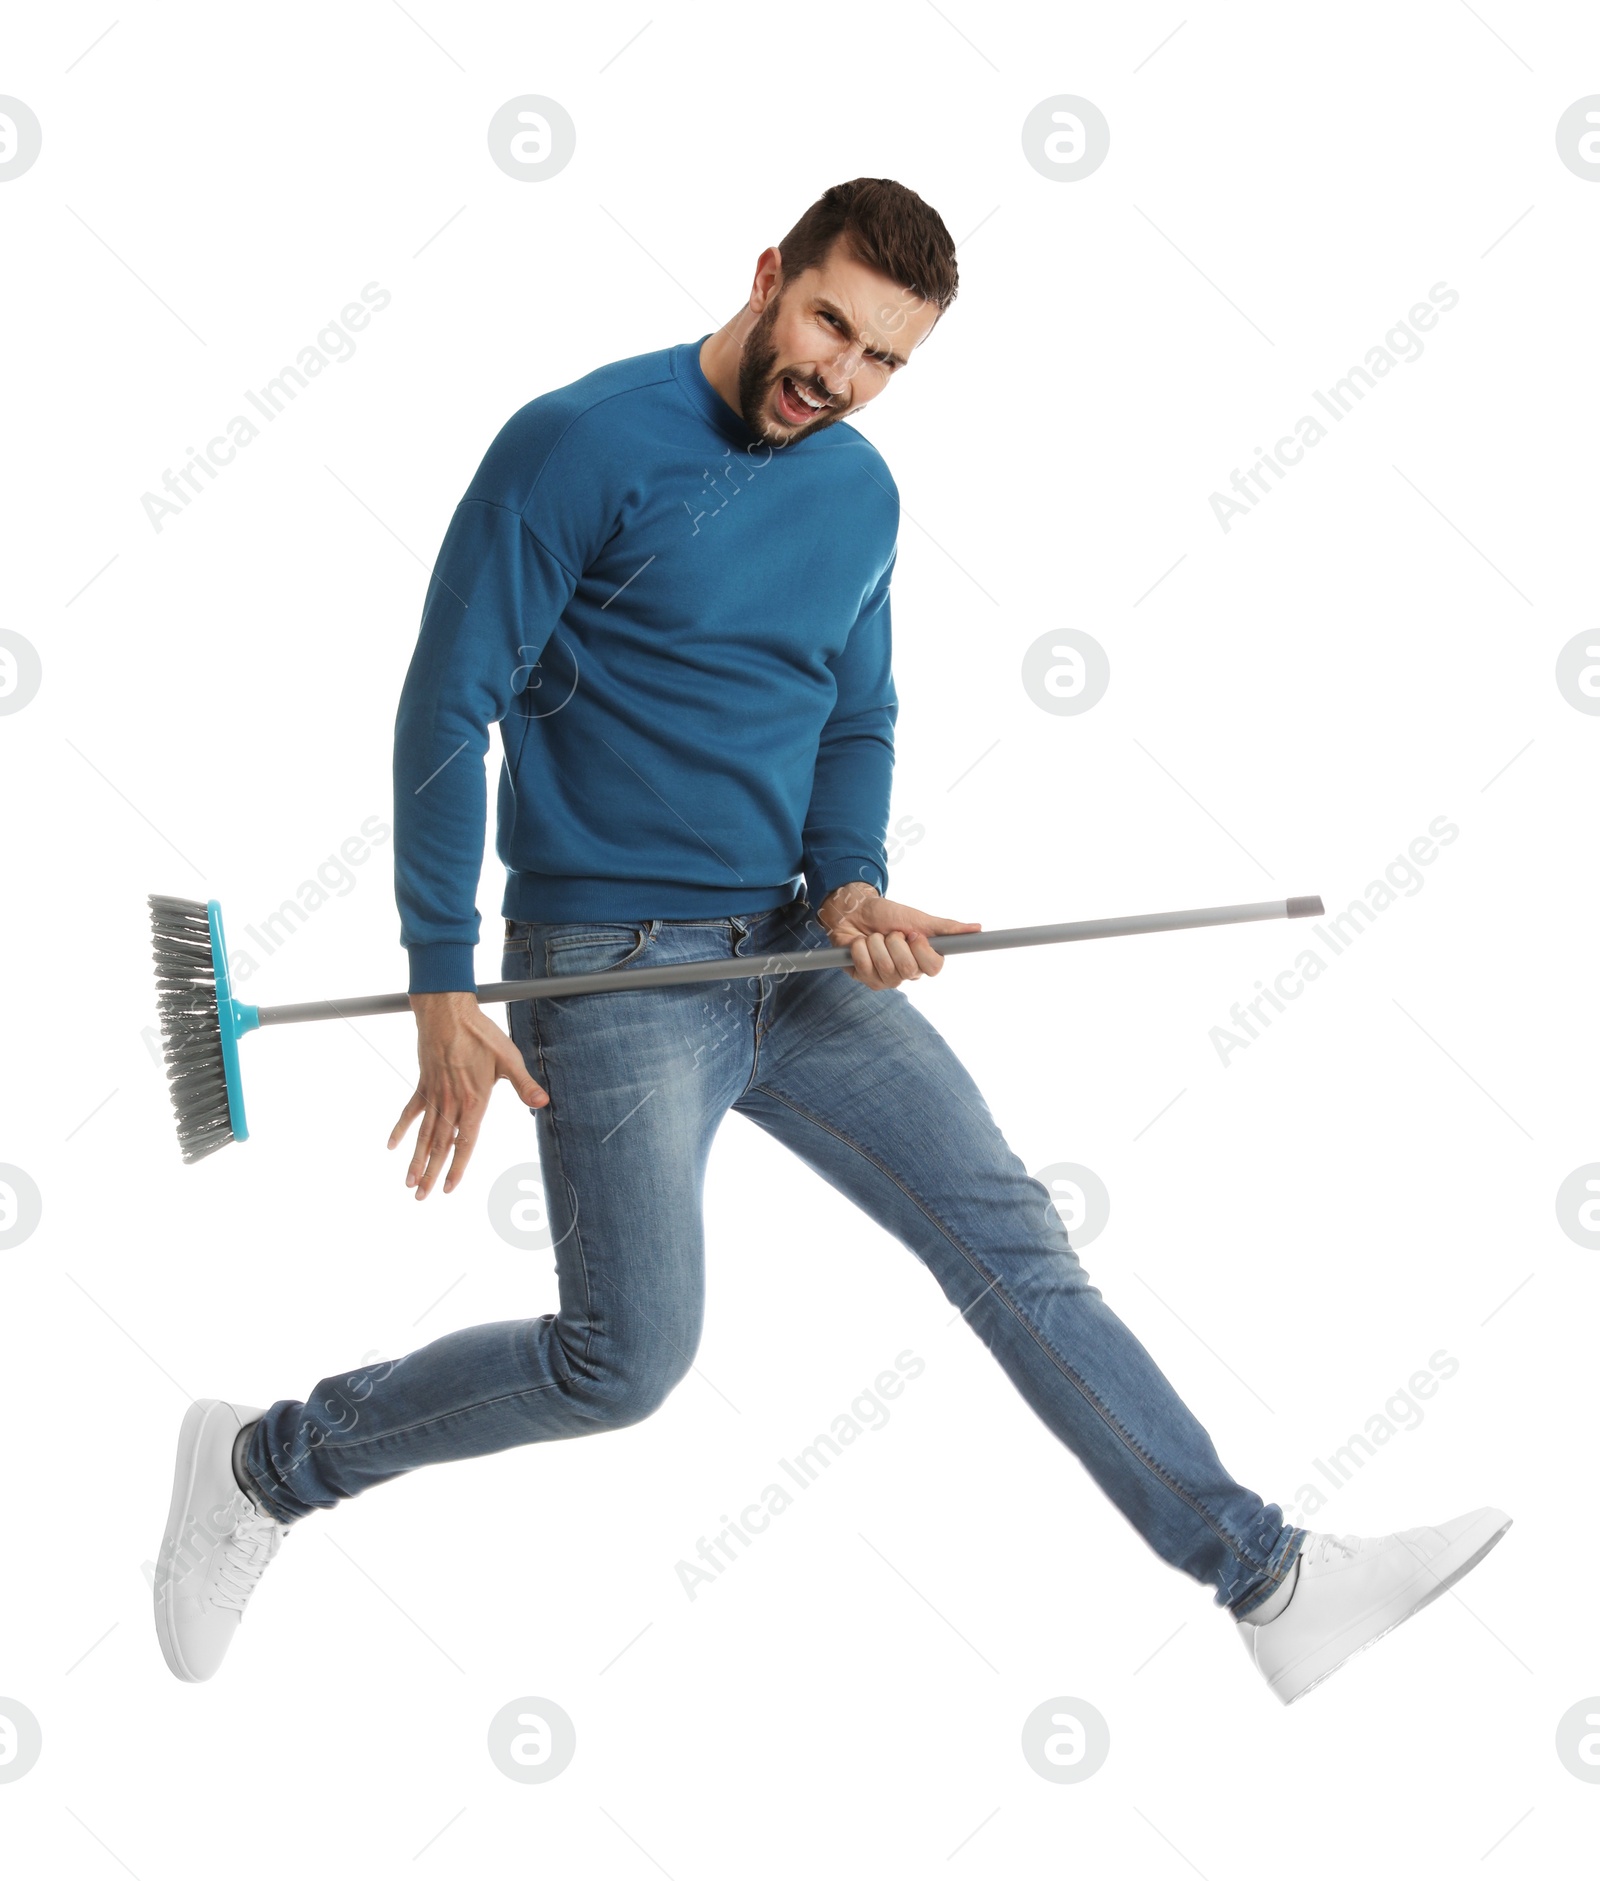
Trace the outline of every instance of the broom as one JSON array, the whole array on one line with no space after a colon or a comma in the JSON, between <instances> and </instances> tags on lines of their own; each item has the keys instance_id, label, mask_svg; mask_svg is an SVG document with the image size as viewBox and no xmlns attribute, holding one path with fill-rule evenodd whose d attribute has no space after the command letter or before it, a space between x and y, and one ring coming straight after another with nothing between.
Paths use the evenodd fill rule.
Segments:
<instances>
[{"instance_id":1,"label":"broom","mask_svg":"<svg viewBox=\"0 0 1600 1881\"><path fill-rule=\"evenodd\" d=\"M243 1005L232 995L220 905L152 895L149 904L164 1056L182 1157L189 1164L248 1136L238 1052L239 1037L259 1027L336 1018L355 1018L411 1011L409 994L399 993L267 1007ZM764 977L853 964L849 948L836 946L804 952L596 972L477 986L474 997L482 1004L571 996L595 992ZM1321 898L1306 896L1264 902L933 937L929 944L943 956L1000 949L1323 914Z\"/></svg>"}]
</instances>

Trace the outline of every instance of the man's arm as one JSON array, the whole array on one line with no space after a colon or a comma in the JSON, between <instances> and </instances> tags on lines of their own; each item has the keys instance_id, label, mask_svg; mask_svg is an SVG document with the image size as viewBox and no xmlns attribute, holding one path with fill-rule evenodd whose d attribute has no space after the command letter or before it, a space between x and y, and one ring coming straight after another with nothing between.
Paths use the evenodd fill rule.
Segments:
<instances>
[{"instance_id":1,"label":"man's arm","mask_svg":"<svg viewBox=\"0 0 1600 1881\"><path fill-rule=\"evenodd\" d=\"M833 666L839 695L821 736L813 791L806 821L803 863L809 901L834 944L850 946L853 964L847 972L871 990L885 990L942 969L944 958L929 945L929 936L976 931L982 924L942 918L885 898L887 866L883 837L888 820L898 702L891 671L892 642L889 591L896 556L893 552Z\"/></svg>"},{"instance_id":2,"label":"man's arm","mask_svg":"<svg viewBox=\"0 0 1600 1881\"><path fill-rule=\"evenodd\" d=\"M474 952L481 922L475 903L488 812L484 764L492 724L504 718L569 601L577 579L536 537L517 511L469 495L456 509L430 582L420 633L397 713L394 759L395 884L418 1030L419 1083L388 1138L392 1150L416 1118L422 1119L406 1181L425 1200L450 1159L444 1192L453 1190L464 1176L495 1081L504 1077L530 1107L549 1101L504 1031L485 1015L475 998Z\"/></svg>"},{"instance_id":3,"label":"man's arm","mask_svg":"<svg viewBox=\"0 0 1600 1881\"><path fill-rule=\"evenodd\" d=\"M890 802L898 699L893 679L890 588L897 551L893 551L864 603L842 650L830 664L837 687L835 703L820 736L813 785L804 827L801 865L811 906L819 914L833 892L844 883L865 884L881 892L888 886L884 839Z\"/></svg>"},{"instance_id":4,"label":"man's arm","mask_svg":"<svg viewBox=\"0 0 1600 1881\"><path fill-rule=\"evenodd\" d=\"M576 578L539 542L517 511L469 495L458 506L441 548L425 601L421 629L398 706L393 762L395 886L413 993L472 990L480 919L475 901L483 857L487 810L485 764L491 725L503 719L540 656L576 585Z\"/></svg>"}]
</instances>

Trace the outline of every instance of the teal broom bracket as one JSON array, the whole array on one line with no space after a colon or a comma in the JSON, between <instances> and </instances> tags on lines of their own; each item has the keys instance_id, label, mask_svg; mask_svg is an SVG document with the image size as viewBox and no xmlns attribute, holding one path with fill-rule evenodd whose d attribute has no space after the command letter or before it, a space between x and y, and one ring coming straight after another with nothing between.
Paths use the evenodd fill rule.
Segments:
<instances>
[{"instance_id":1,"label":"teal broom bracket","mask_svg":"<svg viewBox=\"0 0 1600 1881\"><path fill-rule=\"evenodd\" d=\"M206 903L216 990L222 1053L231 1131L236 1141L248 1140L248 1134L237 1042L242 1035L259 1026L259 1008L241 1003L233 999L220 903L213 899Z\"/></svg>"}]
</instances>

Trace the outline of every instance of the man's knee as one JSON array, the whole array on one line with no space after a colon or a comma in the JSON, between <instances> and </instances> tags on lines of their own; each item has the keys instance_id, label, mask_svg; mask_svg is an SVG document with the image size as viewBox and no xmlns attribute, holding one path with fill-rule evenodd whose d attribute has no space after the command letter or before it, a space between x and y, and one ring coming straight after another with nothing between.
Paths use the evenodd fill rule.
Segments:
<instances>
[{"instance_id":1,"label":"man's knee","mask_svg":"<svg viewBox=\"0 0 1600 1881\"><path fill-rule=\"evenodd\" d=\"M690 1363L674 1354L645 1353L626 1356L617 1355L598 1365L592 1365L572 1380L570 1395L597 1429L620 1429L640 1422L658 1410L687 1373Z\"/></svg>"}]
</instances>

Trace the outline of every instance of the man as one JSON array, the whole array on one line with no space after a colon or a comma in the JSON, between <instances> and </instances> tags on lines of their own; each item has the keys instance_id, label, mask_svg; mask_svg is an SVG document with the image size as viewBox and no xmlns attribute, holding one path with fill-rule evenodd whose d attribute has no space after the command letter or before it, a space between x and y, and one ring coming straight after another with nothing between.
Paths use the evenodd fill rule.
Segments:
<instances>
[{"instance_id":1,"label":"man","mask_svg":"<svg viewBox=\"0 0 1600 1881\"><path fill-rule=\"evenodd\" d=\"M955 250L940 216L895 181L862 178L829 190L757 264L747 304L714 334L602 367L520 409L492 444L445 535L399 710L395 754L396 882L418 1031L419 1082L389 1141L419 1125L406 1179L419 1201L462 1182L494 1084L503 1078L533 1111L559 1278L558 1313L457 1330L400 1360L321 1380L307 1398L264 1409L203 1399L187 1413L155 1596L163 1650L178 1677L209 1678L291 1524L417 1466L632 1424L658 1407L689 1368L702 1330L701 1186L712 1138L729 1108L769 1131L919 1256L1031 1405L1161 1557L1213 1590L1280 1698L1288 1703L1472 1567L1509 1525L1493 1508L1380 1540L1310 1535L1229 1476L1202 1426L1082 1270L1049 1195L1010 1150L966 1070L901 987L943 967L929 939L979 927L889 900L884 848L896 721L889 605L900 506L887 465L850 421L905 371L957 294ZM497 851L507 867L503 976L517 980L690 961L726 963L720 981L513 1004L508 1039L473 998L489 725L501 726ZM751 977L740 964L832 944L850 947L849 969Z\"/></svg>"}]
</instances>

